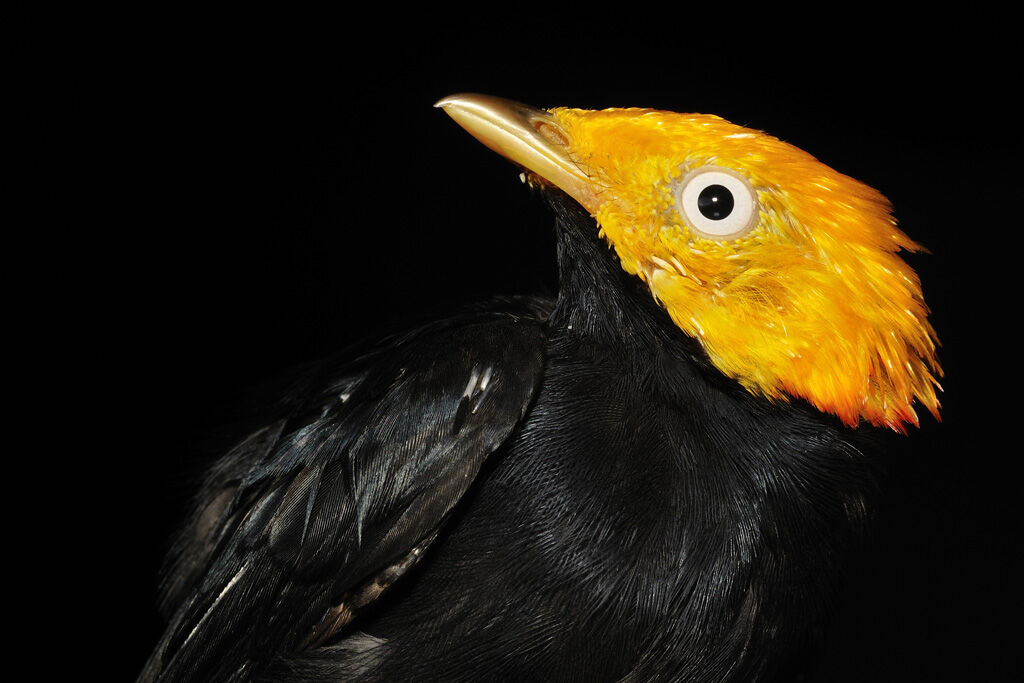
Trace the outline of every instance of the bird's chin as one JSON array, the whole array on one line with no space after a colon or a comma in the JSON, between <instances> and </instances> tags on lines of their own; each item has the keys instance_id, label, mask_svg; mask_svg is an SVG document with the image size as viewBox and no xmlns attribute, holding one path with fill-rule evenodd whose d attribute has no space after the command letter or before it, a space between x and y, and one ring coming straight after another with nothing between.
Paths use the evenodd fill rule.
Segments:
<instances>
[{"instance_id":1,"label":"bird's chin","mask_svg":"<svg viewBox=\"0 0 1024 683\"><path fill-rule=\"evenodd\" d=\"M548 193L555 193L564 194L560 188L542 176L525 168L521 170L520 177L521 182L533 190Z\"/></svg>"}]
</instances>

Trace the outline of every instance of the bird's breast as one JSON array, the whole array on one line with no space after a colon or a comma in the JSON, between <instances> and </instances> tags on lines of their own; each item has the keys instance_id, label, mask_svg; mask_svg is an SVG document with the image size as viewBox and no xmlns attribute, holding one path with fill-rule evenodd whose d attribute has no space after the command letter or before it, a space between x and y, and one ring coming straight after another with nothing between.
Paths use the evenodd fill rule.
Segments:
<instances>
[{"instance_id":1,"label":"bird's breast","mask_svg":"<svg viewBox=\"0 0 1024 683\"><path fill-rule=\"evenodd\" d=\"M568 352L557 344L549 352L542 385L525 419L505 448L492 456L401 603L389 612L374 635L388 638L411 632L460 633L456 650L491 659L497 669L506 665L520 677L556 680L590 670L601 681L624 675L654 647L666 658L681 648L702 648L739 658L743 642L764 626L763 614L777 618L777 606L819 602L824 592L818 555L833 553L835 527L845 524L840 487L828 492L828 477L803 492L797 472L808 463L785 458L785 415L766 425L733 396L699 380L699 373L671 361L641 371L623 354L606 349ZM792 597L793 586L778 577L798 582L807 596ZM754 431L777 444L754 443ZM819 474L832 475L827 464ZM725 642L720 634L735 631ZM572 675L561 668L574 664Z\"/></svg>"}]
</instances>

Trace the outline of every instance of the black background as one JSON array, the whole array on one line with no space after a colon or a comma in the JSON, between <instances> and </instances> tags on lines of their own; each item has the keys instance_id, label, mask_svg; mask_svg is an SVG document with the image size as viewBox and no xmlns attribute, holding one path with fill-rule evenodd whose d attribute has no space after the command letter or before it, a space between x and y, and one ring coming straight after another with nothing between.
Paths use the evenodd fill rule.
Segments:
<instances>
[{"instance_id":1,"label":"black background","mask_svg":"<svg viewBox=\"0 0 1024 683\"><path fill-rule=\"evenodd\" d=\"M1017 309L987 308L1016 294L994 276L1015 270L1011 241L1021 213L999 160L1012 155L1012 126L1002 105L1009 49L964 24L896 26L871 19L791 17L770 26L756 15L599 17L593 26L534 7L507 8L515 17L480 21L386 8L358 17L128 14L35 20L20 25L8 50L16 142L25 143L13 191L29 210L8 257L12 268L28 267L13 296L14 336L26 346L12 361L12 372L28 369L34 455L23 458L38 485L22 487L52 518L30 513L25 548L43 538L48 555L31 554L47 570L32 611L43 614L45 642L74 641L87 647L86 668L114 681L133 678L162 628L155 609L158 566L197 469L221 442L221 426L252 385L402 320L413 320L495 293L551 292L555 289L552 223L541 201L517 180L518 170L482 147L431 104L451 92L487 92L542 106L642 106L716 114L787 140L888 195L903 229L933 253L907 257L922 278L946 369L942 425L929 418L892 453L894 475L876 546L844 596L820 660L809 665L806 681L997 680L1019 676L1017 563L1021 537L1013 463L1018 447L1000 437L1016 430L999 411L1012 363L1001 351Z\"/></svg>"}]
</instances>

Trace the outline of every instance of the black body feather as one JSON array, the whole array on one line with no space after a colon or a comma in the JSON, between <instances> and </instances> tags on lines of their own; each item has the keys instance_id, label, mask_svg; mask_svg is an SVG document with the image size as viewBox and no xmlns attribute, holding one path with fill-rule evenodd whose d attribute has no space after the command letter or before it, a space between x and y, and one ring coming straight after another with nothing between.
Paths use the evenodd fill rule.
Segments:
<instances>
[{"instance_id":1,"label":"black body feather","mask_svg":"<svg viewBox=\"0 0 1024 683\"><path fill-rule=\"evenodd\" d=\"M561 292L551 308L533 299L463 314L391 340L354 362L325 364L301 380L279 417L241 443L213 468L191 522L174 551L165 592L170 624L140 679L144 681L352 680L381 681L745 681L770 679L822 620L849 549L863 530L873 491L869 461L853 441L862 435L800 403L773 403L752 395L711 367L699 345L676 328L639 281L623 271L590 217L565 196L555 193Z\"/></svg>"}]
</instances>

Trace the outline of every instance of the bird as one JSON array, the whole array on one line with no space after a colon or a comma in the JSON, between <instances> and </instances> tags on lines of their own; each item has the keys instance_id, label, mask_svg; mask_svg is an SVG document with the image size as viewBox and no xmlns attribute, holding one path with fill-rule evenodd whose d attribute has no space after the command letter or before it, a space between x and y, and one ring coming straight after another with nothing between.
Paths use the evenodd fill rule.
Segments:
<instances>
[{"instance_id":1,"label":"bird","mask_svg":"<svg viewBox=\"0 0 1024 683\"><path fill-rule=\"evenodd\" d=\"M846 561L868 532L878 496L876 434L904 434L918 423L921 408L940 420L941 363L920 280L900 255L924 249L898 228L886 197L780 138L712 116L641 108L541 109L491 95L458 94L435 104L477 140L522 169L522 179L545 198L555 221L558 295L493 298L298 370L273 403L272 415L211 465L169 555L160 593L167 624L138 681L772 681L827 620Z\"/></svg>"}]
</instances>

